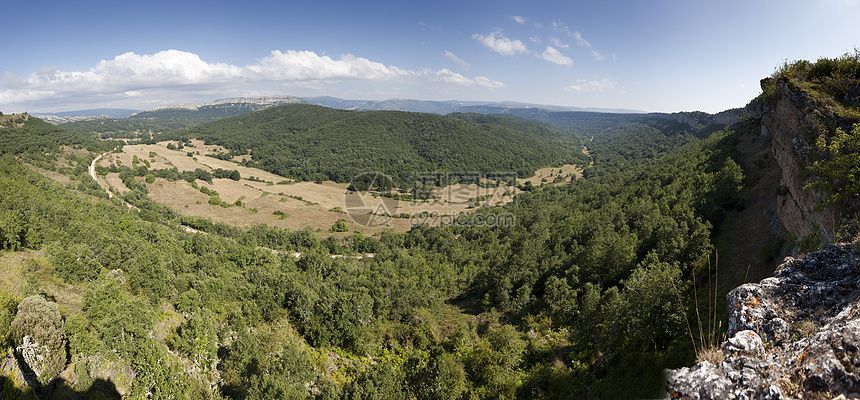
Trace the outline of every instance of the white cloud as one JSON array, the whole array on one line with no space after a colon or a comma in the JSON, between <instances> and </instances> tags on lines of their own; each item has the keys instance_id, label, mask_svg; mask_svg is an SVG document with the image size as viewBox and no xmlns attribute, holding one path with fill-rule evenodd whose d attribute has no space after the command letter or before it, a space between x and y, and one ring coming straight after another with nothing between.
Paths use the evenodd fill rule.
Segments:
<instances>
[{"instance_id":1,"label":"white cloud","mask_svg":"<svg viewBox=\"0 0 860 400\"><path fill-rule=\"evenodd\" d=\"M446 50L446 51L442 53L444 57L449 59L460 65L463 69L467 70L470 68L470 64L459 57L452 52L448 50Z\"/></svg>"},{"instance_id":2,"label":"white cloud","mask_svg":"<svg viewBox=\"0 0 860 400\"><path fill-rule=\"evenodd\" d=\"M497 88L504 87L504 84L500 82L491 80L488 78L482 76L478 76L473 79L467 78L458 73L445 69L443 69L434 73L438 81L464 86L479 86L491 88Z\"/></svg>"},{"instance_id":3,"label":"white cloud","mask_svg":"<svg viewBox=\"0 0 860 400\"><path fill-rule=\"evenodd\" d=\"M562 42L557 38L553 37L548 37L549 41L553 43L556 47L564 48L565 49L569 48L569 45Z\"/></svg>"},{"instance_id":4,"label":"white cloud","mask_svg":"<svg viewBox=\"0 0 860 400\"><path fill-rule=\"evenodd\" d=\"M577 31L573 31L572 33L568 32L569 35L575 39L576 39L577 43L579 46L591 48L592 47L590 43L582 37L581 33Z\"/></svg>"},{"instance_id":5,"label":"white cloud","mask_svg":"<svg viewBox=\"0 0 860 400\"><path fill-rule=\"evenodd\" d=\"M606 57L594 50L592 44L582 36L580 32L572 30L558 21L553 21L551 25L551 29L564 34L569 37L574 39L578 46L588 48L591 52L593 58L598 61L603 61ZM555 42L554 43L560 47L564 47Z\"/></svg>"},{"instance_id":6,"label":"white cloud","mask_svg":"<svg viewBox=\"0 0 860 400\"><path fill-rule=\"evenodd\" d=\"M512 16L513 20L518 23L524 25L526 24L526 20L524 17L520 16Z\"/></svg>"},{"instance_id":7,"label":"white cloud","mask_svg":"<svg viewBox=\"0 0 860 400\"><path fill-rule=\"evenodd\" d=\"M440 31L443 30L439 27L428 24L423 22L419 22L418 25L425 31Z\"/></svg>"},{"instance_id":8,"label":"white cloud","mask_svg":"<svg viewBox=\"0 0 860 400\"><path fill-rule=\"evenodd\" d=\"M343 55L340 60L335 60L327 56L322 56L310 51L296 51L290 50L286 52L276 50L271 52L270 56L262 59L258 64L245 67L248 72L247 76L256 80L272 80L276 81L285 80L336 80L351 79L374 80L389 80L415 77L417 73L392 66L387 66L383 64L349 54Z\"/></svg>"},{"instance_id":9,"label":"white cloud","mask_svg":"<svg viewBox=\"0 0 860 400\"><path fill-rule=\"evenodd\" d=\"M537 56L546 61L560 65L571 66L573 65L573 60L570 58L565 56L558 50L552 47L548 46L543 53Z\"/></svg>"},{"instance_id":10,"label":"white cloud","mask_svg":"<svg viewBox=\"0 0 860 400\"><path fill-rule=\"evenodd\" d=\"M309 51L274 51L254 64L243 66L206 62L193 53L176 50L168 50L149 55L140 55L130 52L119 55L111 59L101 61L87 71L63 71L49 66L23 77L8 72L3 74L0 105L58 102L62 99L72 99L81 104L135 98L163 104L165 99L156 96L177 97L177 93L218 96L227 91L247 91L268 82L277 82L292 86L317 85L321 82L360 81L385 82L399 82L416 84L441 83L460 86L497 88L505 86L500 82L481 76L469 78L445 69L436 71L427 69L417 71L404 69L348 54L336 59Z\"/></svg>"},{"instance_id":11,"label":"white cloud","mask_svg":"<svg viewBox=\"0 0 860 400\"><path fill-rule=\"evenodd\" d=\"M565 87L565 90L571 92L602 92L616 88L619 85L614 81L608 78L601 78L603 79L589 81L582 79L578 80L577 84Z\"/></svg>"},{"instance_id":12,"label":"white cloud","mask_svg":"<svg viewBox=\"0 0 860 400\"><path fill-rule=\"evenodd\" d=\"M509 39L499 31L497 31L485 36L476 33L472 37L488 48L504 56L512 56L518 53L523 53L529 51L522 41Z\"/></svg>"}]
</instances>

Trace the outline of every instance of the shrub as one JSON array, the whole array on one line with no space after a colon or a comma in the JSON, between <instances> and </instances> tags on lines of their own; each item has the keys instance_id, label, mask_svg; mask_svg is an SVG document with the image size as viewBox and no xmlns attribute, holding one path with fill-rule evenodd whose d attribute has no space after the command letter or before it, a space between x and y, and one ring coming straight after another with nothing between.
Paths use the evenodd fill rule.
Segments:
<instances>
[{"instance_id":1,"label":"shrub","mask_svg":"<svg viewBox=\"0 0 860 400\"><path fill-rule=\"evenodd\" d=\"M4 290L0 290L0 349L5 349L9 344L11 324L17 307L17 302L10 293Z\"/></svg>"},{"instance_id":2,"label":"shrub","mask_svg":"<svg viewBox=\"0 0 860 400\"><path fill-rule=\"evenodd\" d=\"M36 373L40 382L46 384L61 372L66 363L66 344L63 326L63 319L56 303L48 301L40 295L35 295L25 298L18 306L18 312L11 325L11 335L16 346L26 346L33 350L32 357L24 354L25 360L30 363L29 367Z\"/></svg>"},{"instance_id":3,"label":"shrub","mask_svg":"<svg viewBox=\"0 0 860 400\"><path fill-rule=\"evenodd\" d=\"M860 185L855 178L856 174L860 172L860 158L857 153L860 149L860 124L854 124L850 132L845 132L840 127L832 137L830 143L822 136L818 138L813 149L818 152L819 158L807 170L816 180L804 187L804 189L812 189L820 191L828 196L824 206L842 202L851 203L860 196Z\"/></svg>"},{"instance_id":4,"label":"shrub","mask_svg":"<svg viewBox=\"0 0 860 400\"><path fill-rule=\"evenodd\" d=\"M348 227L345 220L341 219L340 219L332 226L331 231L334 232L346 232L348 231Z\"/></svg>"}]
</instances>

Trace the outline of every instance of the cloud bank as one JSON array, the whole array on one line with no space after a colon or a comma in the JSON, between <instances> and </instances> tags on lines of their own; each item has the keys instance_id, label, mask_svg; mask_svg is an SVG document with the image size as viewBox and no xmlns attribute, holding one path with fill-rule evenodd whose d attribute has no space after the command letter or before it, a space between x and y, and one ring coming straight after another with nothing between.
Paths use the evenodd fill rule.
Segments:
<instances>
[{"instance_id":1,"label":"cloud bank","mask_svg":"<svg viewBox=\"0 0 860 400\"><path fill-rule=\"evenodd\" d=\"M176 50L168 50L149 55L140 55L130 52L119 55L109 60L103 60L87 71L62 71L48 66L25 77L6 72L3 76L0 94L0 106L67 98L78 98L82 100L128 98L173 91L186 92L218 93L222 90L247 85L270 82L298 85L312 85L322 82L361 81L425 84L445 84L457 86L496 88L505 86L500 82L481 76L470 78L446 69L438 70L411 70L385 64L349 54L336 59L309 51L274 51L254 64L243 66L207 62L194 53Z\"/></svg>"}]
</instances>

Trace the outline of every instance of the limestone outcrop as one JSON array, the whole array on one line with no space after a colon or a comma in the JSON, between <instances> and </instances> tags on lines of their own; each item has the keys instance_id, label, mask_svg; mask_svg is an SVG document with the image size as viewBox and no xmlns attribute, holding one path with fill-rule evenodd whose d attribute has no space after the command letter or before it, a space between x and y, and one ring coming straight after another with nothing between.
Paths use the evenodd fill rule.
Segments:
<instances>
[{"instance_id":1,"label":"limestone outcrop","mask_svg":"<svg viewBox=\"0 0 860 400\"><path fill-rule=\"evenodd\" d=\"M819 244L831 243L835 240L839 221L853 213L853 208L845 205L827 207L822 210L819 206L824 203L825 196L818 192L803 188L813 180L804 169L813 163L812 141L821 133L827 137L838 128L850 130L850 123L820 104L813 95L784 78L775 79L767 78L762 80L762 89L773 86L776 92L776 101L773 107L761 113L762 131L772 136L773 154L779 165L782 172L777 208L780 219L786 229L798 240L817 237ZM853 101L852 92L846 98Z\"/></svg>"},{"instance_id":2,"label":"limestone outcrop","mask_svg":"<svg viewBox=\"0 0 860 400\"><path fill-rule=\"evenodd\" d=\"M730 311L728 340L720 346L725 360L718 363L701 362L692 367L667 372L667 391L672 399L753 399L832 398L842 395L848 398L860 398L860 254L850 245L834 245L799 259L788 257L777 267L775 276L753 284L745 284L731 291L727 297Z\"/></svg>"}]
</instances>

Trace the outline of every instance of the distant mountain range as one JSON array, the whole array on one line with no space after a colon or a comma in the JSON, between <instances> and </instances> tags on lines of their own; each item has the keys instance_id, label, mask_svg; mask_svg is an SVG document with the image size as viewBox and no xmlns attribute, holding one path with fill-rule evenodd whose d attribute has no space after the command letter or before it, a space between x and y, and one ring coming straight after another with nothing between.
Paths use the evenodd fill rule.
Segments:
<instances>
[{"instance_id":1,"label":"distant mountain range","mask_svg":"<svg viewBox=\"0 0 860 400\"><path fill-rule=\"evenodd\" d=\"M247 98L243 97L224 99L200 105L192 104L177 104L160 106L147 110L135 113L126 118L132 120L165 119L185 120L196 123L206 122L250 112L259 111L275 106L290 104L305 103L303 99L293 96L263 96Z\"/></svg>"},{"instance_id":2,"label":"distant mountain range","mask_svg":"<svg viewBox=\"0 0 860 400\"><path fill-rule=\"evenodd\" d=\"M527 108L536 108L560 111L576 111L614 113L625 113L638 114L646 112L635 110L577 107L572 107L514 102L464 101L431 101L408 99L366 100L347 100L327 96L323 97L308 97L302 98L309 103L337 109L356 110L387 110L432 113L445 115L454 112L475 112L484 113L480 109L490 109L503 110ZM501 110L494 113L506 113Z\"/></svg>"},{"instance_id":3,"label":"distant mountain range","mask_svg":"<svg viewBox=\"0 0 860 400\"><path fill-rule=\"evenodd\" d=\"M456 112L496 113L509 114L512 110L531 109L539 109L555 111L574 111L608 113L641 114L646 112L636 110L561 106L512 102L466 101L434 101L407 99L367 100L352 100L330 97L263 96L259 97L244 97L223 99L203 104L178 104L162 105L143 111L128 109L103 108L53 113L36 113L32 114L46 121L55 124L107 118L137 120L169 119L186 121L195 123L206 122L286 104L305 103L346 110L384 110L417 112L443 115Z\"/></svg>"},{"instance_id":4,"label":"distant mountain range","mask_svg":"<svg viewBox=\"0 0 860 400\"><path fill-rule=\"evenodd\" d=\"M73 111L50 113L33 113L33 115L45 121L56 125L58 124L77 121L81 121L104 118L115 118L119 119L124 118L140 110L109 108L94 109Z\"/></svg>"}]
</instances>

